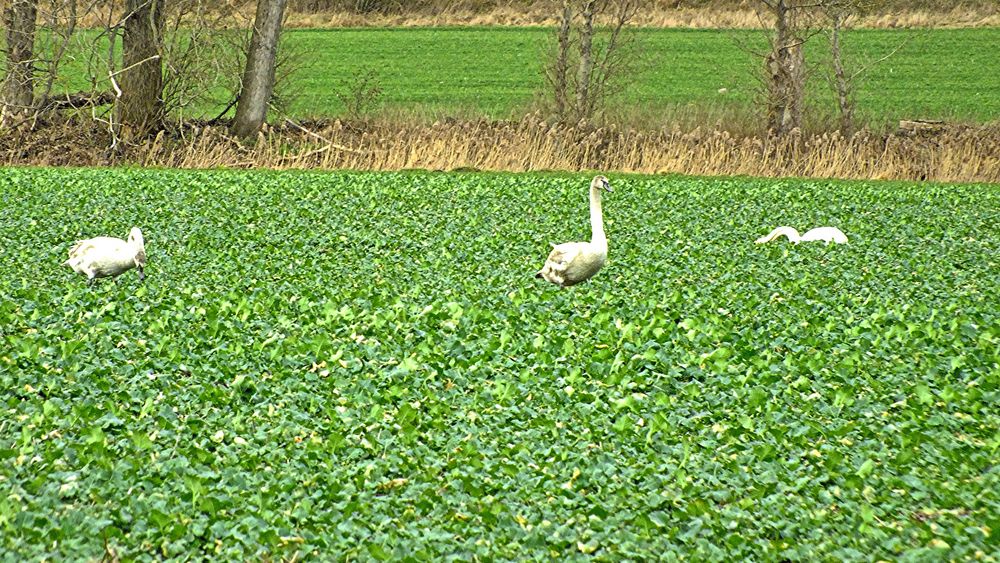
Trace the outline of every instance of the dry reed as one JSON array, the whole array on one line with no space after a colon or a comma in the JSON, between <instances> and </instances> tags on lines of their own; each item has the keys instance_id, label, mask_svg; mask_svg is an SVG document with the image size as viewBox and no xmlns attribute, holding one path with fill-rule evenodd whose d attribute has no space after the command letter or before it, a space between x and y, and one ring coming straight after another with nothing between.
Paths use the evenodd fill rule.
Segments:
<instances>
[{"instance_id":1,"label":"dry reed","mask_svg":"<svg viewBox=\"0 0 1000 563\"><path fill-rule=\"evenodd\" d=\"M293 3L286 17L286 27L295 28L471 26L553 26L557 24L551 5L543 0L517 4L503 0L492 2L465 3L449 1L440 6L409 7L384 13L362 13L346 10L327 10L317 11L297 9ZM959 28L1000 26L1000 6L989 0L960 4L907 3L901 0L873 14L853 20L852 27L875 28ZM680 5L674 0L653 0L634 19L633 24L642 27L665 28L726 29L756 29L762 26L761 15L746 3L721 1L699 6ZM221 5L215 17L223 15L229 24L244 27L252 22L255 3L245 0L233 0ZM112 3L98 5L80 18L78 26L84 28L103 26L109 17L108 10L122 10Z\"/></svg>"},{"instance_id":2,"label":"dry reed","mask_svg":"<svg viewBox=\"0 0 1000 563\"><path fill-rule=\"evenodd\" d=\"M675 173L701 175L921 180L1000 183L1000 126L957 127L906 135L862 132L846 139L836 133L808 135L794 133L784 138L742 137L713 129L641 131L613 127L565 126L531 116L515 122L447 122L430 125L363 125L333 121L306 124L309 131L291 126L275 127L259 134L256 143L242 143L228 136L226 128L192 126L176 134L161 133L156 138L113 154L107 153L103 130L83 123L67 124L0 138L0 165L69 165L90 166L133 165L179 168L232 168L394 170L413 169L443 170L534 171L548 170L569 171L596 170L646 174Z\"/></svg>"},{"instance_id":3,"label":"dry reed","mask_svg":"<svg viewBox=\"0 0 1000 563\"><path fill-rule=\"evenodd\" d=\"M288 15L287 26L294 28L391 27L463 26L555 26L556 21L551 12L538 9L515 9L500 7L487 12L455 11L435 13L381 14L360 14L349 12L309 13L293 13ZM633 25L652 28L732 29L760 29L763 21L754 9L679 8L644 11L637 16ZM977 11L944 8L937 10L921 10L879 13L853 20L852 28L964 28L1000 26L1000 13L985 10Z\"/></svg>"}]
</instances>

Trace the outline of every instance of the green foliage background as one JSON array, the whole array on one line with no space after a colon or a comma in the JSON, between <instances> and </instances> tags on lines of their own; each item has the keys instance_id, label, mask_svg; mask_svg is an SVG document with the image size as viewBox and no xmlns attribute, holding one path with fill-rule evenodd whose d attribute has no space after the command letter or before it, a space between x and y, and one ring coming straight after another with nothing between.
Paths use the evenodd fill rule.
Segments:
<instances>
[{"instance_id":1,"label":"green foliage background","mask_svg":"<svg viewBox=\"0 0 1000 563\"><path fill-rule=\"evenodd\" d=\"M532 278L552 243L587 237L586 177L556 175L279 173L5 169L0 174L0 552L5 559L98 559L106 543L121 557L254 559L317 555L370 559L538 559L591 556L606 560L635 559L962 559L997 553L1000 530L1000 319L997 312L1000 191L995 187L669 177L615 177L605 205L612 254L607 268L585 285L563 291ZM144 227L150 261L145 285L132 273L92 288L60 264L72 239L103 234L124 236L131 225ZM839 225L852 239L847 246L752 244L753 239L778 225Z\"/></svg>"}]
</instances>

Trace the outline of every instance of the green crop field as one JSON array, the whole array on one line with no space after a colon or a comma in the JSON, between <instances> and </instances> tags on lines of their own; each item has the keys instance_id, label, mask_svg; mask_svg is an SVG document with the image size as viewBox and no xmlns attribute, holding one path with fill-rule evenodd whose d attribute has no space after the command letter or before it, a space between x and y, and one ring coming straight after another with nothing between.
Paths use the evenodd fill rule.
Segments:
<instances>
[{"instance_id":1,"label":"green crop field","mask_svg":"<svg viewBox=\"0 0 1000 563\"><path fill-rule=\"evenodd\" d=\"M294 31L286 35L289 49L299 52L304 68L292 90L295 113L325 115L336 114L343 108L335 92L366 69L376 69L382 79L386 105L405 109L420 105L441 115L469 109L495 117L518 116L543 87L541 71L549 31L537 28L441 29ZM1000 61L993 52L1000 39L1000 29L903 31L867 30L848 32L844 47L855 70L899 49L895 56L873 67L861 84L858 101L862 113L878 121L905 118L941 118L975 120L1000 120ZM739 46L763 47L760 32L705 30L648 29L637 33L640 73L628 82L627 91L616 105L654 110L692 104L705 107L742 107L756 96L755 59ZM824 77L819 71L812 77L818 103L834 104ZM826 38L818 35L810 45L810 57L818 64L825 55ZM724 97L718 93L720 87L730 90Z\"/></svg>"},{"instance_id":2,"label":"green crop field","mask_svg":"<svg viewBox=\"0 0 1000 563\"><path fill-rule=\"evenodd\" d=\"M381 90L382 111L392 116L400 112L432 118L451 115L505 118L524 114L543 87L541 70L550 31L538 28L411 28L397 29L290 30L284 44L298 70L279 89L294 117L327 117L343 115L345 107L338 96L367 71L374 70ZM1000 61L993 51L1000 42L1000 28L941 30L863 30L847 32L844 42L850 72L900 49L894 56L875 66L866 74L857 96L861 115L878 124L900 119L1000 120ZM744 111L756 94L755 67L761 64L738 45L764 46L761 33L743 31L646 29L637 33L639 72L628 80L624 94L612 104L615 113L642 113L654 118L661 113L671 115L692 105L702 114L723 116ZM88 58L81 56L65 62L63 88L73 91L88 87L84 63ZM831 113L834 106L822 69L811 75L815 106L820 113ZM215 116L226 104L225 94L217 91L212 101L192 108L187 116ZM816 35L809 45L809 56L818 65L826 55L826 37ZM103 60L107 47L100 46L98 60ZM720 95L719 88L728 88L728 94Z\"/></svg>"},{"instance_id":3,"label":"green crop field","mask_svg":"<svg viewBox=\"0 0 1000 563\"><path fill-rule=\"evenodd\" d=\"M606 560L964 560L1000 552L1000 187L665 177L611 177L615 192L604 197L611 261L593 280L564 290L532 277L552 243L588 237L586 177L550 175L183 172L144 170L4 169L0 182L0 560L97 560L108 552L124 559L401 559L565 559L591 555ZM71 240L103 234L123 237L134 224L145 229L149 261L144 284L131 272L91 287L61 264ZM752 242L778 224L841 227L851 238L847 246Z\"/></svg>"}]
</instances>

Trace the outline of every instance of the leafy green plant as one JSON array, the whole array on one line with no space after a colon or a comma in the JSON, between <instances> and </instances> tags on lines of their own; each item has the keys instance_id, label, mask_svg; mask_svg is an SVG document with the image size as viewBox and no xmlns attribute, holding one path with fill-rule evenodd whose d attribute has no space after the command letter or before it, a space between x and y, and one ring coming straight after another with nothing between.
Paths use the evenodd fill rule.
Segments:
<instances>
[{"instance_id":1,"label":"leafy green plant","mask_svg":"<svg viewBox=\"0 0 1000 563\"><path fill-rule=\"evenodd\" d=\"M611 261L596 278L567 291L532 278L551 241L587 237L586 178L554 175L302 173L4 169L0 174L0 553L8 559L99 559L110 551L122 559L292 559L336 553L358 559L546 559L555 558L741 560L973 559L996 553L1000 510L1000 334L997 187L621 176L605 203ZM132 277L88 287L60 263L72 239L124 231L136 224L145 230L149 260L145 284ZM840 226L852 239L847 246L752 244L754 237L785 224Z\"/></svg>"}]
</instances>

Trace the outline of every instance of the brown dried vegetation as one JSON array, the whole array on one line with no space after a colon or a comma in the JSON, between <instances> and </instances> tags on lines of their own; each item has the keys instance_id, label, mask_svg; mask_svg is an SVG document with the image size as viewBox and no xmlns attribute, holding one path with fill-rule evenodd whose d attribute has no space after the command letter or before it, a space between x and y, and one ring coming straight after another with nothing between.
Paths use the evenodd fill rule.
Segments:
<instances>
[{"instance_id":1,"label":"brown dried vegetation","mask_svg":"<svg viewBox=\"0 0 1000 563\"><path fill-rule=\"evenodd\" d=\"M550 0L418 0L383 2L386 8L366 10L358 8L377 2L361 0L290 0L285 26L291 28L375 27L470 26L557 26L558 18ZM852 27L887 28L939 27L1000 27L1000 4L995 0L966 0L957 2L926 0L889 0L883 9L852 22ZM762 22L753 2L741 0L649 0L634 20L635 26L650 27L715 29L754 29L762 27ZM252 21L255 3L247 0L225 0L217 4L219 14L240 22ZM109 19L108 11L113 4L96 0L90 0L97 3L95 9L82 16L79 23L80 27L99 27ZM1 7L11 0L0 0Z\"/></svg>"},{"instance_id":2,"label":"brown dried vegetation","mask_svg":"<svg viewBox=\"0 0 1000 563\"><path fill-rule=\"evenodd\" d=\"M89 166L131 165L188 168L244 168L398 170L402 169L521 171L557 170L562 171L601 170L633 173L821 177L947 181L952 182L1000 182L1000 126L958 126L883 134L862 131L846 139L837 133L806 135L794 131L784 138L742 137L714 130L681 130L641 131L607 127L552 125L533 115L522 120L503 122L448 122L429 125L359 124L334 121L272 127L259 134L255 143L243 144L228 135L225 127L192 126L110 152L107 132L89 120L74 121L0 139L0 165L66 165Z\"/></svg>"},{"instance_id":3,"label":"brown dried vegetation","mask_svg":"<svg viewBox=\"0 0 1000 563\"><path fill-rule=\"evenodd\" d=\"M558 15L551 0L410 0L406 2L371 0L291 0L287 25L291 27L321 27L483 25L557 26ZM922 27L979 27L1000 25L1000 5L994 0L887 0L881 9L853 23L857 27L887 28ZM637 26L649 27L726 28L760 28L762 23L754 2L746 0L647 0L634 22Z\"/></svg>"},{"instance_id":4,"label":"brown dried vegetation","mask_svg":"<svg viewBox=\"0 0 1000 563\"><path fill-rule=\"evenodd\" d=\"M540 11L501 9L483 13L455 12L435 14L359 14L351 12L334 12L313 14L303 13L290 13L286 25L291 28L392 27L463 26L557 26L557 21L551 14ZM956 8L929 11L923 10L900 13L880 13L856 19L851 25L856 28L964 28L1000 26L1000 12L987 10L971 11ZM665 11L650 11L641 13L635 22L638 27L712 29L757 29L763 27L757 13L751 9L689 9Z\"/></svg>"}]
</instances>

